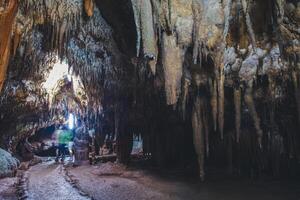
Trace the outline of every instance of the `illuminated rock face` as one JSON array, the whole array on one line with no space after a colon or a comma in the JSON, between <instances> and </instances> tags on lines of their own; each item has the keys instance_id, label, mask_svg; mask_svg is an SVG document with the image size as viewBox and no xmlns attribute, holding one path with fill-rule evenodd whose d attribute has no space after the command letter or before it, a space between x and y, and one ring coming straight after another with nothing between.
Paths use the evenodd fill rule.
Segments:
<instances>
[{"instance_id":1,"label":"illuminated rock face","mask_svg":"<svg viewBox=\"0 0 300 200\"><path fill-rule=\"evenodd\" d=\"M83 119L90 129L94 128L100 138L116 138L119 149L119 156L122 161L127 162L131 146L131 134L142 134L145 145L144 151L150 153L154 162L162 166L169 163L184 162L185 158L198 161L200 177L204 178L205 161L213 158L239 170L248 164L262 171L266 167L276 175L282 153L289 162L293 162L291 158L299 160L299 139L298 134L300 117L299 88L299 4L293 1L205 0L148 0L100 1L96 0L40 1L26 0L19 3L16 18L11 6L16 4L11 0L0 12L0 23L9 23L13 28L0 29L0 55L3 60L0 64L0 84L7 73L9 77L2 93L0 107L0 127L9 128L7 134L3 134L1 143L5 144L4 140L13 140L13 147L22 138L27 137L37 129L53 123L70 112ZM57 99L52 106L45 92L40 88L57 57L70 66L70 74L81 78L82 91L72 90L72 84L62 84L53 95ZM6 70L11 47L14 54L10 60L8 74ZM181 159L177 160L180 151L178 146L183 147ZM274 164L265 164L257 160L269 160ZM275 149L282 149L281 154ZM189 156L196 152L196 157ZM221 161L226 156L227 162ZM254 169L246 167L245 171ZM281 125L280 121L288 122ZM254 154L248 152L259 152Z\"/></svg>"}]
</instances>

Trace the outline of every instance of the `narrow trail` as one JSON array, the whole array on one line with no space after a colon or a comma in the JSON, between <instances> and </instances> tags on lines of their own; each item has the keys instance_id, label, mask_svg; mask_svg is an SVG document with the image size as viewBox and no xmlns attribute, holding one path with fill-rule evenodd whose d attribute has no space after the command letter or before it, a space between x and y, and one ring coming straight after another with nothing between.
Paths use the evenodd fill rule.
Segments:
<instances>
[{"instance_id":1,"label":"narrow trail","mask_svg":"<svg viewBox=\"0 0 300 200\"><path fill-rule=\"evenodd\" d=\"M52 161L50 162L45 162L32 167L27 171L25 175L28 179L28 182L26 190L27 194L27 200L54 200L52 199L59 200L86 200L90 199L81 195L78 190L75 189L70 183L65 180L65 176L63 166L59 164L59 165Z\"/></svg>"}]
</instances>

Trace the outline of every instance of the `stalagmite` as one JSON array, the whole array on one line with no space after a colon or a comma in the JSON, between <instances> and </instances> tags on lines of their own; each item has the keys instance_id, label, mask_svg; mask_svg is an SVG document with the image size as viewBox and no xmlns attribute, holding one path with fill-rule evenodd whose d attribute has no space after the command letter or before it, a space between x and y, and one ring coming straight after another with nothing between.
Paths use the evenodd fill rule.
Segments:
<instances>
[{"instance_id":1,"label":"stalagmite","mask_svg":"<svg viewBox=\"0 0 300 200\"><path fill-rule=\"evenodd\" d=\"M84 0L84 6L86 14L90 17L93 15L94 9L94 0Z\"/></svg>"},{"instance_id":2,"label":"stalagmite","mask_svg":"<svg viewBox=\"0 0 300 200\"><path fill-rule=\"evenodd\" d=\"M241 89L239 87L234 89L234 97L235 113L235 122L236 136L236 140L239 144L240 137L240 133L241 119Z\"/></svg>"},{"instance_id":3,"label":"stalagmite","mask_svg":"<svg viewBox=\"0 0 300 200\"><path fill-rule=\"evenodd\" d=\"M182 75L183 71L182 66L183 61L182 60L181 49L177 46L176 41L176 37L173 35L167 35L164 31L163 35L162 48L162 60L164 72L165 81L165 85L166 99L168 105L175 105L181 92L181 83Z\"/></svg>"},{"instance_id":4,"label":"stalagmite","mask_svg":"<svg viewBox=\"0 0 300 200\"><path fill-rule=\"evenodd\" d=\"M201 180L204 180L205 173L204 170L204 157L205 153L204 140L204 135L203 131L204 125L202 119L203 121L202 114L203 114L202 107L202 103L200 97L197 97L194 103L192 114L193 137L194 146L198 157L199 171L199 173Z\"/></svg>"},{"instance_id":5,"label":"stalagmite","mask_svg":"<svg viewBox=\"0 0 300 200\"><path fill-rule=\"evenodd\" d=\"M0 11L0 28L1 26L0 33L0 92L1 92L5 79L7 69L9 61L11 46L11 37L12 27L17 10L18 6L18 4L17 0L10 0L7 7L4 11Z\"/></svg>"}]
</instances>

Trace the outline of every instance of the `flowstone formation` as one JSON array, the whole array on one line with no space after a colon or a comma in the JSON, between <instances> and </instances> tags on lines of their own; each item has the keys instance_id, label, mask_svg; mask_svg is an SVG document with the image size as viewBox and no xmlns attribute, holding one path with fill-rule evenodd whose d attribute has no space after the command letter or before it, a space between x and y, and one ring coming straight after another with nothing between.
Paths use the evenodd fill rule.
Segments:
<instances>
[{"instance_id":1,"label":"flowstone formation","mask_svg":"<svg viewBox=\"0 0 300 200\"><path fill-rule=\"evenodd\" d=\"M34 134L34 130L53 124L64 108L62 103L64 94L75 102L73 107L66 107L83 119L89 128L95 130L99 143L103 143L105 137L115 138L117 144L118 160L127 163L132 145L132 135L142 135L144 153L151 156L153 163L159 166L188 166L197 161L200 178L204 179L206 170L212 166L227 166L230 173L246 174L252 176L263 173L274 175L289 175L296 173L300 159L300 139L299 135L300 107L299 73L300 45L299 41L300 3L293 0L154 0L125 0L111 1L88 0L64 1L2 0L0 4L0 76L1 103L0 108L1 146L12 149L22 139ZM57 100L54 104L50 103L47 93L37 86L44 82L54 63L58 61L68 63L70 74L80 77L82 84L82 94L73 95L74 91L67 83L57 89ZM34 113L34 116L18 114L19 113ZM6 141L14 141L10 148ZM6 28L2 30L2 24L7 24ZM18 115L18 120L11 122Z\"/></svg>"}]
</instances>

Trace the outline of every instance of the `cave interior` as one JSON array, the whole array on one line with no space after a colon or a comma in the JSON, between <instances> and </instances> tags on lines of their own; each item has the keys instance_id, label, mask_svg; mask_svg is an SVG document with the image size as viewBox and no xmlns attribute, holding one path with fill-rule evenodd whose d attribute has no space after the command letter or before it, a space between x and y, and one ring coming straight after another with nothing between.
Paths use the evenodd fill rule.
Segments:
<instances>
[{"instance_id":1,"label":"cave interior","mask_svg":"<svg viewBox=\"0 0 300 200\"><path fill-rule=\"evenodd\" d=\"M180 170L203 181L219 173L231 177L244 177L248 178L267 177L299 180L300 174L300 2L295 0L114 0L0 0L0 147L22 161L28 161L35 156L55 156L55 150L50 148L44 149L44 145L51 147L52 135L61 123L75 130L78 119L84 126L85 132L93 141L88 150L95 160L101 160L101 150L104 145L112 156L105 159L127 165L140 161L147 167L164 170ZM70 127L70 114L74 124Z\"/></svg>"}]
</instances>

